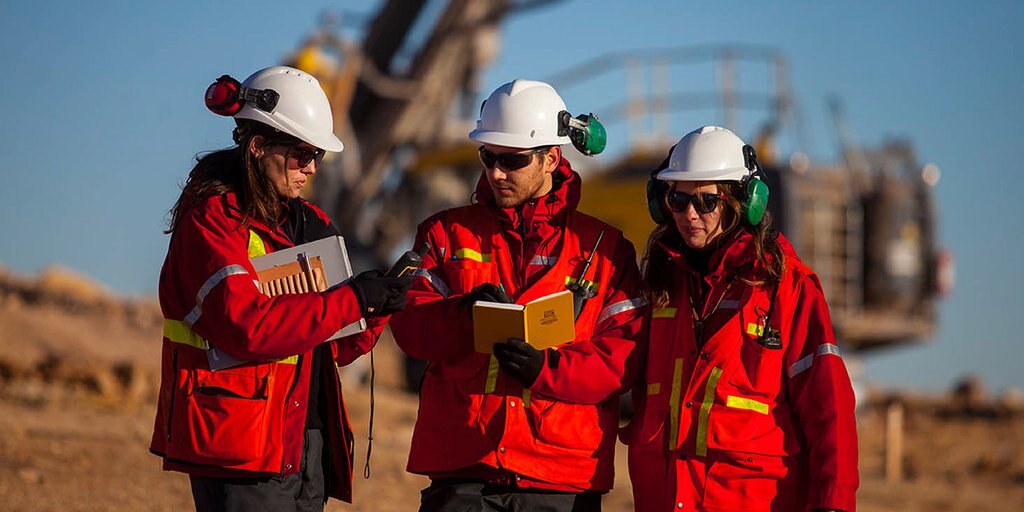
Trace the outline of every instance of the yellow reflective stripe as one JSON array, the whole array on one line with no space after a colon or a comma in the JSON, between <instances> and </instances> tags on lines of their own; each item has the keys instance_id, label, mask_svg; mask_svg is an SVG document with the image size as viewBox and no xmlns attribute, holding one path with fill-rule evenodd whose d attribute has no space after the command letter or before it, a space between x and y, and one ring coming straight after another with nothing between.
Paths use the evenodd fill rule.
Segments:
<instances>
[{"instance_id":1,"label":"yellow reflective stripe","mask_svg":"<svg viewBox=\"0 0 1024 512\"><path fill-rule=\"evenodd\" d=\"M652 318L675 318L677 312L677 308L654 308L652 314Z\"/></svg>"},{"instance_id":2,"label":"yellow reflective stripe","mask_svg":"<svg viewBox=\"0 0 1024 512\"><path fill-rule=\"evenodd\" d=\"M660 393L660 383L649 383L647 389L647 394L650 395L656 395Z\"/></svg>"},{"instance_id":3,"label":"yellow reflective stripe","mask_svg":"<svg viewBox=\"0 0 1024 512\"><path fill-rule=\"evenodd\" d=\"M670 427L669 438L670 448L673 449L678 445L678 438L679 422L681 413L680 406L680 397L682 389L682 376L683 358L676 358L674 365L672 387L669 403L670 407Z\"/></svg>"},{"instance_id":4,"label":"yellow reflective stripe","mask_svg":"<svg viewBox=\"0 0 1024 512\"><path fill-rule=\"evenodd\" d=\"M755 400L729 395L727 398L726 406L732 408L750 410L767 415L769 411L769 406L766 404Z\"/></svg>"},{"instance_id":5,"label":"yellow reflective stripe","mask_svg":"<svg viewBox=\"0 0 1024 512\"><path fill-rule=\"evenodd\" d=\"M209 350L210 346L206 340L195 333L188 325L183 322L169 319L164 319L163 332L163 336L170 341L187 345L203 350ZM275 362L283 364L291 364L293 365L298 363L298 355L293 355Z\"/></svg>"},{"instance_id":6,"label":"yellow reflective stripe","mask_svg":"<svg viewBox=\"0 0 1024 512\"><path fill-rule=\"evenodd\" d=\"M749 323L747 326L746 332L748 335L759 336L763 335L763 326L755 323Z\"/></svg>"},{"instance_id":7,"label":"yellow reflective stripe","mask_svg":"<svg viewBox=\"0 0 1024 512\"><path fill-rule=\"evenodd\" d=\"M523 404L524 408L529 408L530 406L531 395L531 391L528 389L524 389L522 395Z\"/></svg>"},{"instance_id":8,"label":"yellow reflective stripe","mask_svg":"<svg viewBox=\"0 0 1024 512\"><path fill-rule=\"evenodd\" d=\"M453 252L453 258L459 260L470 260L480 262L491 262L491 254L481 253L475 250L466 248L462 248Z\"/></svg>"},{"instance_id":9,"label":"yellow reflective stripe","mask_svg":"<svg viewBox=\"0 0 1024 512\"><path fill-rule=\"evenodd\" d=\"M492 354L490 356L487 377L485 385L484 393L493 393L496 388L496 382L499 369L498 359Z\"/></svg>"},{"instance_id":10,"label":"yellow reflective stripe","mask_svg":"<svg viewBox=\"0 0 1024 512\"><path fill-rule=\"evenodd\" d=\"M265 245L263 241L254 231L250 230L247 250L249 258L260 256L267 254Z\"/></svg>"},{"instance_id":11,"label":"yellow reflective stripe","mask_svg":"<svg viewBox=\"0 0 1024 512\"><path fill-rule=\"evenodd\" d=\"M196 334L185 322L174 320L164 319L163 330L163 336L173 342L184 344L203 350L209 349L209 343L204 339Z\"/></svg>"},{"instance_id":12,"label":"yellow reflective stripe","mask_svg":"<svg viewBox=\"0 0 1024 512\"><path fill-rule=\"evenodd\" d=\"M707 452L707 435L710 410L714 401L716 387L722 372L720 368L715 367L712 370L706 385L704 398L699 415L697 432L696 447L696 454L699 456L706 456Z\"/></svg>"}]
</instances>

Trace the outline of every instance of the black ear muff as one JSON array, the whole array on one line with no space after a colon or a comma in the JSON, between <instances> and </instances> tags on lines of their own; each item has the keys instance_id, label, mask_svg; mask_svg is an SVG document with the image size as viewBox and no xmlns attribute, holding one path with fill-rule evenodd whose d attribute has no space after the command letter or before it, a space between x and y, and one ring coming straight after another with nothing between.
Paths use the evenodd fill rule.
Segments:
<instances>
[{"instance_id":1,"label":"black ear muff","mask_svg":"<svg viewBox=\"0 0 1024 512\"><path fill-rule=\"evenodd\" d=\"M205 95L205 104L213 112L219 115L230 116L237 114L246 103L250 103L258 109L268 112L272 112L279 101L279 94L271 89L259 89L247 88L235 79L227 75L223 75L207 88Z\"/></svg>"},{"instance_id":2,"label":"black ear muff","mask_svg":"<svg viewBox=\"0 0 1024 512\"><path fill-rule=\"evenodd\" d=\"M244 100L240 93L242 87L241 83L228 75L223 75L210 85L207 89L205 95L205 104L211 111L219 115L228 116L232 116L238 112L242 107Z\"/></svg>"},{"instance_id":3,"label":"black ear muff","mask_svg":"<svg viewBox=\"0 0 1024 512\"><path fill-rule=\"evenodd\" d=\"M571 114L567 110L563 110L558 113L558 127L557 134L559 137L568 136L569 134L570 123L572 118Z\"/></svg>"},{"instance_id":4,"label":"black ear muff","mask_svg":"<svg viewBox=\"0 0 1024 512\"><path fill-rule=\"evenodd\" d=\"M664 198L669 188L668 182L660 180L656 178L657 174L662 170L668 167L673 146L669 151L669 155L651 172L646 188L646 194L648 210L651 217L654 222L659 225L668 223L672 218L671 213L665 209Z\"/></svg>"},{"instance_id":5,"label":"black ear muff","mask_svg":"<svg viewBox=\"0 0 1024 512\"><path fill-rule=\"evenodd\" d=\"M648 210L653 221L657 224L667 224L671 219L671 214L664 208L663 200L668 188L667 182L661 181L652 176L647 183L647 202Z\"/></svg>"},{"instance_id":6,"label":"black ear muff","mask_svg":"<svg viewBox=\"0 0 1024 512\"><path fill-rule=\"evenodd\" d=\"M746 224L752 226L759 224L767 208L769 196L769 188L763 180L763 172L757 161L756 154L752 146L746 144L743 149L745 165L749 171L748 175L741 180L741 187L743 195L741 199L741 216Z\"/></svg>"}]
</instances>

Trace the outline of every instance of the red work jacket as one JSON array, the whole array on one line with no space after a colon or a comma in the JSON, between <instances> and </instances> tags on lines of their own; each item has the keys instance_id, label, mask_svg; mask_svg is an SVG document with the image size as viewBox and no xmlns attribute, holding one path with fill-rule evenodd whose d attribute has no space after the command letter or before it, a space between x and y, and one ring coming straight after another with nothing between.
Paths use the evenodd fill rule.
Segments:
<instances>
[{"instance_id":1,"label":"red work jacket","mask_svg":"<svg viewBox=\"0 0 1024 512\"><path fill-rule=\"evenodd\" d=\"M407 470L433 477L473 477L524 487L536 487L574 492L611 489L619 394L631 386L641 358L637 346L646 306L639 293L639 278L633 245L615 228L575 210L579 195L579 177L564 158L555 178L556 189L519 209L496 208L484 177L477 189L478 204L444 211L420 224L416 245L429 240L431 247L410 293L406 310L392 317L391 329L400 347L414 357L429 361L420 392L420 404ZM461 296L484 282L499 284L519 304L566 288L567 281L577 278L601 231L603 236L584 279L595 283L597 294L586 302L576 323L576 339L558 349L559 357L548 357L536 381L528 390L502 372L493 356L474 352L470 309Z\"/></svg>"},{"instance_id":2,"label":"red work jacket","mask_svg":"<svg viewBox=\"0 0 1024 512\"><path fill-rule=\"evenodd\" d=\"M645 382L634 390L636 415L621 437L629 446L630 473L637 511L699 510L718 511L802 511L814 508L833 508L853 512L858 481L854 399L850 380L836 343L827 308L817 277L801 263L781 234L779 240L784 249L786 269L772 306L773 285L750 285L764 274L755 262L752 235L742 230L711 256L708 273L700 276L681 255L668 251L675 265L670 307L652 309ZM770 327L780 333L780 345L761 341L767 315ZM703 345L695 337L696 317L702 325Z\"/></svg>"},{"instance_id":3,"label":"red work jacket","mask_svg":"<svg viewBox=\"0 0 1024 512\"><path fill-rule=\"evenodd\" d=\"M310 384L312 349L343 327L362 317L354 292L346 285L327 292L265 296L256 287L256 274L248 258L294 245L280 229L251 220L244 226L234 193L209 198L188 207L173 235L160 278L159 297L165 319L160 390L151 451L164 458L164 468L203 477L244 477L293 474L299 471ZM326 387L328 423L325 427L325 441L329 444L334 478L326 482L329 496L351 502L352 439L338 378L330 378ZM378 320L361 333L329 342L331 360L325 362L324 374L337 376L338 369L372 348L383 325ZM248 363L211 372L207 352L212 347ZM327 215L309 203L303 205L327 224Z\"/></svg>"}]
</instances>

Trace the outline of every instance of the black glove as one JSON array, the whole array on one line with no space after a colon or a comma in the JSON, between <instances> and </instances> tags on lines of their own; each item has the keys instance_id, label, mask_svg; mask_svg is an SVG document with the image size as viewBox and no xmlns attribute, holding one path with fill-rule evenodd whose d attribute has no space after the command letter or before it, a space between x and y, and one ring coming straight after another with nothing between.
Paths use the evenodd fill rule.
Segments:
<instances>
[{"instance_id":1,"label":"black glove","mask_svg":"<svg viewBox=\"0 0 1024 512\"><path fill-rule=\"evenodd\" d=\"M513 299L509 298L501 287L492 283L485 283L475 287L469 292L462 296L461 303L465 308L472 309L472 305L478 301L486 301L504 303L513 303Z\"/></svg>"},{"instance_id":2,"label":"black glove","mask_svg":"<svg viewBox=\"0 0 1024 512\"><path fill-rule=\"evenodd\" d=\"M361 273L352 278L348 283L353 289L358 300L363 316L367 318L388 315L401 310L405 307L407 290L411 287L414 277L410 274L402 277L394 278L385 277L383 272L379 270L370 270Z\"/></svg>"},{"instance_id":3,"label":"black glove","mask_svg":"<svg viewBox=\"0 0 1024 512\"><path fill-rule=\"evenodd\" d=\"M518 338L509 338L506 343L496 343L493 347L493 354L497 358L501 370L521 383L525 388L529 388L538 377L545 360L545 353L532 347L523 340Z\"/></svg>"}]
</instances>

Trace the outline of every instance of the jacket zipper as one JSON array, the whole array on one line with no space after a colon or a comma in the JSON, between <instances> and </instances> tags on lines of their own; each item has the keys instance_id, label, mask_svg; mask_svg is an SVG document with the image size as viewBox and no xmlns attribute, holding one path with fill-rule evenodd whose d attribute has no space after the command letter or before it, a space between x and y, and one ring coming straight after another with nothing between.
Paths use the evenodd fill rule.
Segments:
<instances>
[{"instance_id":1,"label":"jacket zipper","mask_svg":"<svg viewBox=\"0 0 1024 512\"><path fill-rule=\"evenodd\" d=\"M173 382L171 390L171 396L168 411L166 431L167 441L171 442L171 430L175 398L177 394L177 364L178 352L177 348L172 348L172 368Z\"/></svg>"}]
</instances>

